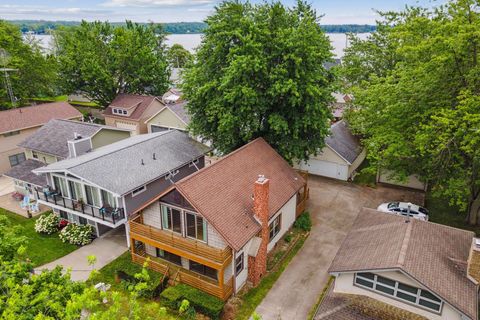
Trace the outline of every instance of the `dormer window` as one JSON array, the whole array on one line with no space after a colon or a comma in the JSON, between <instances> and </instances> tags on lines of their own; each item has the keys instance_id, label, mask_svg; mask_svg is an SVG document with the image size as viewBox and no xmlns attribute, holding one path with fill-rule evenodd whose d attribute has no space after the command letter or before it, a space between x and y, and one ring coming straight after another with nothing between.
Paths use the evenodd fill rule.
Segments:
<instances>
[{"instance_id":1,"label":"dormer window","mask_svg":"<svg viewBox=\"0 0 480 320\"><path fill-rule=\"evenodd\" d=\"M127 110L122 109L118 108L112 108L112 112L113 114L122 115L127 115L128 111L127 113Z\"/></svg>"}]
</instances>

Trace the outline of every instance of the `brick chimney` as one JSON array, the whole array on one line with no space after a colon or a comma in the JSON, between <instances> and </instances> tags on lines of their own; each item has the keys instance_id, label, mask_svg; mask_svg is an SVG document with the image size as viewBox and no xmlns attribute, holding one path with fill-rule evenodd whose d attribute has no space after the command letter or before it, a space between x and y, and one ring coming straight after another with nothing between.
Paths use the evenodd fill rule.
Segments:
<instances>
[{"instance_id":1,"label":"brick chimney","mask_svg":"<svg viewBox=\"0 0 480 320\"><path fill-rule=\"evenodd\" d=\"M262 277L266 273L267 257L267 247L269 240L269 228L268 224L269 220L269 180L262 175L260 175L254 185L254 190L253 211L255 216L261 224L261 230L259 235L260 239L260 244L256 256L249 255L248 260L249 269L248 270L248 279L254 287L258 285Z\"/></svg>"},{"instance_id":2,"label":"brick chimney","mask_svg":"<svg viewBox=\"0 0 480 320\"><path fill-rule=\"evenodd\" d=\"M468 260L467 271L468 278L476 284L480 283L480 239L478 238L473 238L471 247Z\"/></svg>"}]
</instances>

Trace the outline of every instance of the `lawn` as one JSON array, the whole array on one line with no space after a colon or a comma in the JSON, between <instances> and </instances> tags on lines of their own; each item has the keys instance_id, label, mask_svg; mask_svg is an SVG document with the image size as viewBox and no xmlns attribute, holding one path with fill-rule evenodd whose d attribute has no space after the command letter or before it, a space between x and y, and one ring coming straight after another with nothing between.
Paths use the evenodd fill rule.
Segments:
<instances>
[{"instance_id":1,"label":"lawn","mask_svg":"<svg viewBox=\"0 0 480 320\"><path fill-rule=\"evenodd\" d=\"M475 232L476 236L480 236L480 226L470 225L467 223L465 221L466 214L459 211L457 207L449 205L448 199L443 198L439 197L435 197L432 193L428 192L426 195L425 204L429 212L429 221L438 223L450 226L457 228L469 230Z\"/></svg>"},{"instance_id":2,"label":"lawn","mask_svg":"<svg viewBox=\"0 0 480 320\"><path fill-rule=\"evenodd\" d=\"M32 98L31 100L41 102L56 102L63 101L68 102L73 105L81 106L98 108L99 107L96 103L92 102L78 101L68 101L68 96L66 95L62 95L58 96L50 97Z\"/></svg>"},{"instance_id":3,"label":"lawn","mask_svg":"<svg viewBox=\"0 0 480 320\"><path fill-rule=\"evenodd\" d=\"M23 234L27 239L27 256L32 262L35 267L39 266L57 259L77 249L77 246L68 243L64 243L59 239L58 234L46 235L37 233L34 229L36 218L28 219L16 214L10 212L0 207L0 214L5 216L15 225L20 225L23 230Z\"/></svg>"}]
</instances>

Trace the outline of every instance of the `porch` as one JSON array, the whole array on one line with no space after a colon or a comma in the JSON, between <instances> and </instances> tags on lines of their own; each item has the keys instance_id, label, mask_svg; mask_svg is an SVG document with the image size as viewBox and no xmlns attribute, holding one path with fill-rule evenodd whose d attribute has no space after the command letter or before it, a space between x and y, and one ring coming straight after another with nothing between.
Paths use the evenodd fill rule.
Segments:
<instances>
[{"instance_id":1,"label":"porch","mask_svg":"<svg viewBox=\"0 0 480 320\"><path fill-rule=\"evenodd\" d=\"M23 200L19 201L13 198L12 195L14 193L9 193L4 195L0 196L0 207L9 211L20 215L27 218L29 217L29 214L34 217L39 215L51 209L50 208L50 207L40 204L38 205L39 211L37 212L32 212L31 210L23 209L22 210L21 204Z\"/></svg>"}]
</instances>

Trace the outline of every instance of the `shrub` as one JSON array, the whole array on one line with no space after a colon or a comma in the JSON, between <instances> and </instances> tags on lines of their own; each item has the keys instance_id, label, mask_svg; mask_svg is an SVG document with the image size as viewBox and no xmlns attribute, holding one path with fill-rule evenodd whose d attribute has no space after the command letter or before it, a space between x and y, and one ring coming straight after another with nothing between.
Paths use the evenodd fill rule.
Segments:
<instances>
[{"instance_id":1,"label":"shrub","mask_svg":"<svg viewBox=\"0 0 480 320\"><path fill-rule=\"evenodd\" d=\"M60 239L64 242L68 242L75 245L80 245L80 246L88 244L92 241L92 234L93 230L92 226L88 225L79 225L71 223L61 230L59 235Z\"/></svg>"},{"instance_id":2,"label":"shrub","mask_svg":"<svg viewBox=\"0 0 480 320\"><path fill-rule=\"evenodd\" d=\"M52 234L58 231L59 220L60 220L58 216L52 212L40 216L36 221L35 224L35 231L39 233Z\"/></svg>"},{"instance_id":3,"label":"shrub","mask_svg":"<svg viewBox=\"0 0 480 320\"><path fill-rule=\"evenodd\" d=\"M304 231L310 231L312 226L312 223L309 212L307 211L303 213L302 213L295 222L294 225L294 227L300 229Z\"/></svg>"},{"instance_id":4,"label":"shrub","mask_svg":"<svg viewBox=\"0 0 480 320\"><path fill-rule=\"evenodd\" d=\"M183 284L179 284L179 285L167 288L160 295L164 301L170 308L175 310L179 308L183 300L188 300L190 304L196 311L205 315L213 319L219 319L225 303L221 300L204 292L190 286Z\"/></svg>"},{"instance_id":5,"label":"shrub","mask_svg":"<svg viewBox=\"0 0 480 320\"><path fill-rule=\"evenodd\" d=\"M163 276L161 277L151 277L147 282L147 287L139 292L139 296L146 298L154 298L158 297L165 287L168 281L167 277L162 281ZM126 290L133 285L137 284L140 281L130 274L124 271L120 270L116 270L115 273L116 277L121 281L121 287Z\"/></svg>"},{"instance_id":6,"label":"shrub","mask_svg":"<svg viewBox=\"0 0 480 320\"><path fill-rule=\"evenodd\" d=\"M284 241L287 243L290 243L292 239L292 235L290 233L288 234L284 237Z\"/></svg>"}]
</instances>

